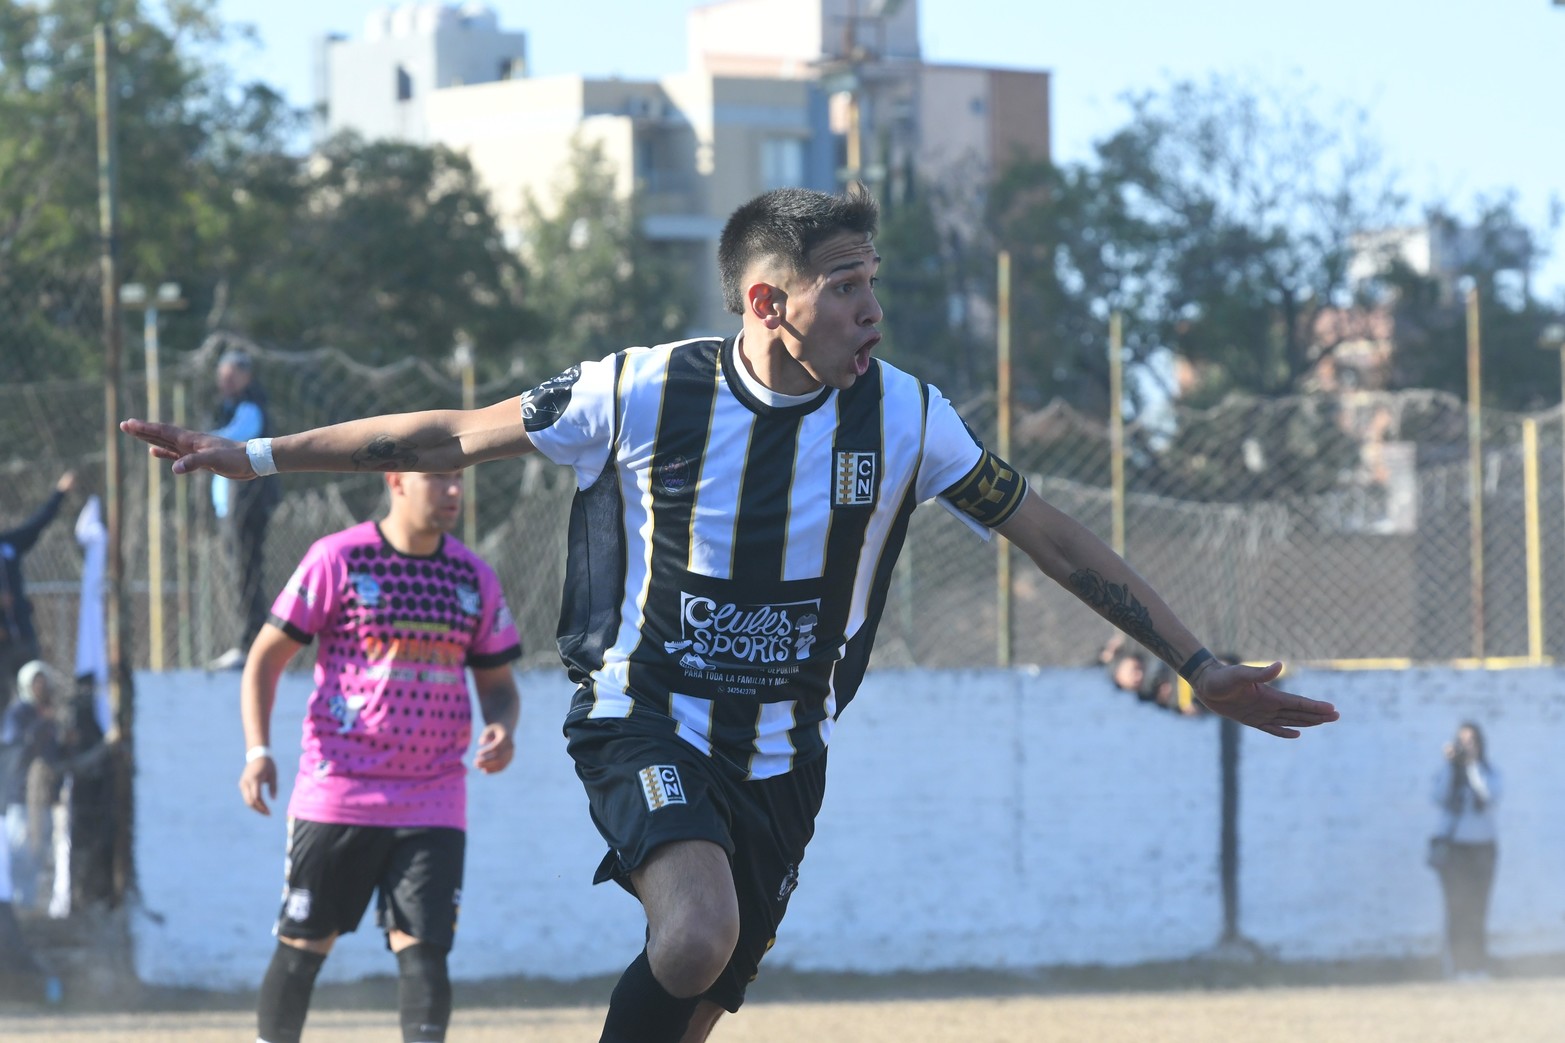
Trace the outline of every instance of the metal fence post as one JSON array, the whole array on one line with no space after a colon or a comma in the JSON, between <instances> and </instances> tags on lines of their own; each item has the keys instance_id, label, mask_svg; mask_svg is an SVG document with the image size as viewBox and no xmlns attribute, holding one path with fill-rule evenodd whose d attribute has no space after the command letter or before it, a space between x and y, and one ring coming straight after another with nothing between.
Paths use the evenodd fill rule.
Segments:
<instances>
[{"instance_id":1,"label":"metal fence post","mask_svg":"<svg viewBox=\"0 0 1565 1043\"><path fill-rule=\"evenodd\" d=\"M1537 424L1533 417L1523 419L1524 520L1525 524L1528 656L1535 664L1543 661L1543 645L1542 570Z\"/></svg>"},{"instance_id":2,"label":"metal fence post","mask_svg":"<svg viewBox=\"0 0 1565 1043\"><path fill-rule=\"evenodd\" d=\"M997 290L997 448L1000 458L1009 460L1011 455L1011 258L1008 251L1003 250L998 253ZM1001 539L998 544L997 585L998 589L997 622L998 640L997 659L999 667L1009 667L1013 660L1012 626L1013 592L1011 549L1008 540Z\"/></svg>"},{"instance_id":3,"label":"metal fence post","mask_svg":"<svg viewBox=\"0 0 1565 1043\"><path fill-rule=\"evenodd\" d=\"M1109 334L1109 369L1110 383L1109 400L1111 467L1111 542L1114 550L1122 556L1125 552L1125 491L1123 389L1123 358L1122 315L1116 310L1110 315Z\"/></svg>"},{"instance_id":4,"label":"metal fence post","mask_svg":"<svg viewBox=\"0 0 1565 1043\"><path fill-rule=\"evenodd\" d=\"M1477 287L1470 287L1467 293L1467 350L1470 536L1470 575L1472 630L1472 655L1483 660L1485 653L1484 549L1481 378L1481 342L1479 297Z\"/></svg>"}]
</instances>

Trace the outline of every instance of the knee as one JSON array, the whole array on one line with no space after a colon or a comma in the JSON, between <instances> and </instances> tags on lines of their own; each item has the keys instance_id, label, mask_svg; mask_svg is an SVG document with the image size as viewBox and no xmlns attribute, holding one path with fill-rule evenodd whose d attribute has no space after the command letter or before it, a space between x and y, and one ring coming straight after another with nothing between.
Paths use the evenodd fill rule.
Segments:
<instances>
[{"instance_id":1,"label":"knee","mask_svg":"<svg viewBox=\"0 0 1565 1043\"><path fill-rule=\"evenodd\" d=\"M649 939L647 950L650 964L656 978L670 994L680 997L700 995L713 984L731 959L740 934L737 910L730 913L708 911L661 924Z\"/></svg>"}]
</instances>

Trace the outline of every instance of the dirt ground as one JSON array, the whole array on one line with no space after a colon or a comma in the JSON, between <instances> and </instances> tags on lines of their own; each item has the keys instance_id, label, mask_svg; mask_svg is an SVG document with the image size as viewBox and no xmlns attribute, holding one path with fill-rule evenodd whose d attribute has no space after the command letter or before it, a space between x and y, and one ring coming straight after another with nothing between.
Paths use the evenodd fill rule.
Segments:
<instances>
[{"instance_id":1,"label":"dirt ground","mask_svg":"<svg viewBox=\"0 0 1565 1043\"><path fill-rule=\"evenodd\" d=\"M1186 972L1164 972L1138 984L1117 973L1107 989L1080 979L956 974L867 978L781 974L767 990L758 985L741 1014L723 1020L713 1038L716 1043L1037 1043L1059 1041L1102 1043L1361 1043L1527 1043L1565 1040L1565 978L1516 972L1485 982L1448 983L1425 980L1386 980L1407 976L1380 968L1338 969L1327 983L1278 983L1275 974L1196 968ZM253 997L195 993L160 993L139 997L134 1010L50 1010L0 1005L0 1039L62 1043L246 1043L254 1039ZM449 1037L451 1043L573 1043L596 1040L609 982L569 984L503 983L457 986L457 1011ZM394 983L377 982L358 987L322 987L304 1037L311 1043L393 1043L397 1038Z\"/></svg>"}]
</instances>

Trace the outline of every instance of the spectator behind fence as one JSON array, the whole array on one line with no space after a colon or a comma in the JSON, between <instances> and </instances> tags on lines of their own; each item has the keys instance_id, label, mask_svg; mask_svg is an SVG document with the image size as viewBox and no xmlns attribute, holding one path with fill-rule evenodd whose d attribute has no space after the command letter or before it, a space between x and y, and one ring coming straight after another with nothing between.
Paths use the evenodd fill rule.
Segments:
<instances>
[{"instance_id":1,"label":"spectator behind fence","mask_svg":"<svg viewBox=\"0 0 1565 1043\"><path fill-rule=\"evenodd\" d=\"M265 620L268 606L263 583L264 545L268 523L281 494L275 477L236 483L221 475L214 475L211 486L212 505L221 527L232 566L232 581L240 627L234 644L209 664L210 669L241 669L247 653ZM220 357L216 377L219 400L214 419L216 435L240 441L268 436L272 429L266 394L254 376L251 356L242 350L230 350Z\"/></svg>"},{"instance_id":2,"label":"spectator behind fence","mask_svg":"<svg viewBox=\"0 0 1565 1043\"><path fill-rule=\"evenodd\" d=\"M76 477L74 471L67 471L60 476L50 497L23 524L0 533L0 712L10 703L13 695L13 681L21 667L39 657L39 647L35 630L31 603L26 594L22 568L25 557L34 545L42 532L57 515L65 497L75 487Z\"/></svg>"},{"instance_id":3,"label":"spectator behind fence","mask_svg":"<svg viewBox=\"0 0 1565 1043\"><path fill-rule=\"evenodd\" d=\"M1445 763L1435 777L1434 798L1441 811L1439 832L1430 840L1429 861L1438 874L1443 892L1445 919L1443 963L1446 976L1464 981L1487 977L1487 916L1497 857L1495 806L1501 794L1501 775L1488 763L1483 733L1477 724L1470 721L1461 723L1453 740L1444 746Z\"/></svg>"},{"instance_id":4,"label":"spectator behind fence","mask_svg":"<svg viewBox=\"0 0 1565 1043\"><path fill-rule=\"evenodd\" d=\"M41 807L48 813L42 799L49 784L50 766L58 762L60 755L59 738L54 718L55 703L66 694L59 672L38 659L24 664L17 676L17 695L0 722L0 793L6 806L6 837L9 851L14 902L24 909L36 904L40 874L46 862L49 823L33 821L35 809Z\"/></svg>"},{"instance_id":5,"label":"spectator behind fence","mask_svg":"<svg viewBox=\"0 0 1565 1043\"><path fill-rule=\"evenodd\" d=\"M90 673L77 676L75 692L68 713L61 714L71 782L67 802L66 850L68 854L64 878L69 883L69 908L106 904L113 900L113 747L118 734L113 724L105 735L99 715L99 687L96 677Z\"/></svg>"}]
</instances>

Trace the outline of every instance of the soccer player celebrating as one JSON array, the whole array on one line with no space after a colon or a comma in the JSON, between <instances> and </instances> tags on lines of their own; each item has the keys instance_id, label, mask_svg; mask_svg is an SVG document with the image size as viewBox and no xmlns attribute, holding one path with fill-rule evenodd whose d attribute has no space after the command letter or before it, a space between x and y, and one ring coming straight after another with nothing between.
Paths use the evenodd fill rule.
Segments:
<instances>
[{"instance_id":1,"label":"soccer player celebrating","mask_svg":"<svg viewBox=\"0 0 1565 1043\"><path fill-rule=\"evenodd\" d=\"M471 669L484 722L473 766L487 774L503 770L511 761L520 701L510 665L522 652L495 574L485 562L451 536L463 502L461 472L446 468L436 473L388 473L390 508L383 521L363 523L317 541L303 558L250 649L240 689L247 752L239 786L244 802L265 816L278 787L269 729L279 675L299 650L317 638L320 642L303 729L303 748L289 805L285 895L275 930L278 942L259 992L258 1027L262 1043L298 1043L317 974L338 935L356 930L372 895L378 893L378 919L398 965L403 1043L443 1042L452 1006L446 959L456 931L465 853L465 764L473 727L465 670Z\"/></svg>"},{"instance_id":2,"label":"soccer player celebrating","mask_svg":"<svg viewBox=\"0 0 1565 1043\"><path fill-rule=\"evenodd\" d=\"M823 795L828 741L865 671L894 565L914 507L935 498L985 535L994 529L1021 547L1044 572L1185 676L1202 702L1219 713L1281 737L1337 718L1332 706L1273 688L1282 667L1229 666L1216 661L1148 584L1095 535L1039 498L1018 472L979 443L940 392L874 357L882 313L875 296L877 206L867 195L780 189L750 200L731 216L720 239L719 264L726 304L741 318L738 335L623 351L573 368L516 398L474 411L434 411L373 418L242 445L164 425L127 421L121 426L184 474L202 468L241 479L278 470L441 470L537 451L577 473L558 646L577 689L564 729L597 826L610 847L595 879L618 881L640 899L647 919L647 943L614 988L601 1039L610 1043L705 1040L723 1011L737 1011L785 912Z\"/></svg>"}]
</instances>

